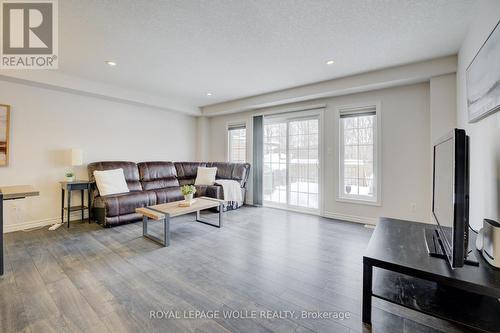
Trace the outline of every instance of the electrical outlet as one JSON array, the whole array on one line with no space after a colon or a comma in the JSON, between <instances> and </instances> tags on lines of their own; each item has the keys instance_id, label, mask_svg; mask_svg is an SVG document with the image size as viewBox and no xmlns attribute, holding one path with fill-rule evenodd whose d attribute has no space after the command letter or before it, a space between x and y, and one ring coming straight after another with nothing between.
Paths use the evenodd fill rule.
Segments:
<instances>
[{"instance_id":1,"label":"electrical outlet","mask_svg":"<svg viewBox=\"0 0 500 333\"><path fill-rule=\"evenodd\" d=\"M410 208L411 212L416 212L417 210L417 204L415 203L411 203Z\"/></svg>"}]
</instances>

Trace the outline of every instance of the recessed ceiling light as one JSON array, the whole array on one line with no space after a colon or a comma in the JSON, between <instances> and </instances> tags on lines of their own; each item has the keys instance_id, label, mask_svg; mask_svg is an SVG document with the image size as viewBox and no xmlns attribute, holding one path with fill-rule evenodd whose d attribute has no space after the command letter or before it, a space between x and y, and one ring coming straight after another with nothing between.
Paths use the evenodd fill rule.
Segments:
<instances>
[{"instance_id":1,"label":"recessed ceiling light","mask_svg":"<svg viewBox=\"0 0 500 333\"><path fill-rule=\"evenodd\" d=\"M112 67L117 66L117 63L113 61L105 61L106 64Z\"/></svg>"},{"instance_id":2,"label":"recessed ceiling light","mask_svg":"<svg viewBox=\"0 0 500 333\"><path fill-rule=\"evenodd\" d=\"M328 65L331 65L335 63L335 61L333 60L329 60L325 63Z\"/></svg>"},{"instance_id":3,"label":"recessed ceiling light","mask_svg":"<svg viewBox=\"0 0 500 333\"><path fill-rule=\"evenodd\" d=\"M214 95L213 94L209 92L205 95L210 96Z\"/></svg>"}]
</instances>

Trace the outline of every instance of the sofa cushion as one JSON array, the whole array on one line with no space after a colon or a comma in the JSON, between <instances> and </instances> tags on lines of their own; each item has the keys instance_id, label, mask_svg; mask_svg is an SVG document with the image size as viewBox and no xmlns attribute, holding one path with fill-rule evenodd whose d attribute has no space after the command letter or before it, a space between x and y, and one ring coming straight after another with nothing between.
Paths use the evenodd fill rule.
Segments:
<instances>
[{"instance_id":1,"label":"sofa cushion","mask_svg":"<svg viewBox=\"0 0 500 333\"><path fill-rule=\"evenodd\" d=\"M245 186L249 176L250 164L246 163L239 163L217 162L211 162L207 163L207 167L217 167L217 172L216 179L230 179L238 181L243 188Z\"/></svg>"},{"instance_id":2,"label":"sofa cushion","mask_svg":"<svg viewBox=\"0 0 500 333\"><path fill-rule=\"evenodd\" d=\"M160 204L170 202L179 201L184 199L184 197L181 192L179 187L169 187L167 188L157 189L149 191L147 192L154 192L156 197L156 203L154 204Z\"/></svg>"},{"instance_id":3,"label":"sofa cushion","mask_svg":"<svg viewBox=\"0 0 500 333\"><path fill-rule=\"evenodd\" d=\"M138 164L139 174L141 183L144 190L151 190L172 187L179 187L180 185L177 179L177 174L175 166L172 162L143 162Z\"/></svg>"},{"instance_id":4,"label":"sofa cushion","mask_svg":"<svg viewBox=\"0 0 500 333\"><path fill-rule=\"evenodd\" d=\"M194 185L195 181L195 178L185 178L183 179L178 179L180 186L189 185Z\"/></svg>"},{"instance_id":5,"label":"sofa cushion","mask_svg":"<svg viewBox=\"0 0 500 333\"><path fill-rule=\"evenodd\" d=\"M93 206L105 208L106 212L106 216L115 216L134 213L136 208L145 207L149 205L155 204L156 198L154 194L149 193L146 191L139 192L131 192L123 194L119 194L97 197Z\"/></svg>"},{"instance_id":6,"label":"sofa cushion","mask_svg":"<svg viewBox=\"0 0 500 333\"><path fill-rule=\"evenodd\" d=\"M214 185L216 177L217 169L217 168L198 167L197 176L196 175L195 185Z\"/></svg>"},{"instance_id":7,"label":"sofa cushion","mask_svg":"<svg viewBox=\"0 0 500 333\"><path fill-rule=\"evenodd\" d=\"M196 192L195 196L197 197L201 197L205 196L213 198L222 199L223 199L223 191L221 186L217 185L195 185L197 191Z\"/></svg>"},{"instance_id":8,"label":"sofa cushion","mask_svg":"<svg viewBox=\"0 0 500 333\"><path fill-rule=\"evenodd\" d=\"M175 162L174 164L177 172L177 176L179 180L184 179L195 179L197 175L197 171L198 167L206 167L208 163L200 162Z\"/></svg>"},{"instance_id":9,"label":"sofa cushion","mask_svg":"<svg viewBox=\"0 0 500 333\"><path fill-rule=\"evenodd\" d=\"M137 164L133 162L121 161L107 161L103 162L99 162L91 163L87 166L89 179L91 182L95 182L95 180L93 172L96 170L102 170L123 169L124 174L127 185L130 191L142 191L142 187L139 178L139 173L138 169Z\"/></svg>"},{"instance_id":10,"label":"sofa cushion","mask_svg":"<svg viewBox=\"0 0 500 333\"><path fill-rule=\"evenodd\" d=\"M95 170L93 174L96 182L96 185L101 195L109 195L122 193L126 193L130 192L127 185L124 175L123 169L119 168L120 169L108 170Z\"/></svg>"}]
</instances>

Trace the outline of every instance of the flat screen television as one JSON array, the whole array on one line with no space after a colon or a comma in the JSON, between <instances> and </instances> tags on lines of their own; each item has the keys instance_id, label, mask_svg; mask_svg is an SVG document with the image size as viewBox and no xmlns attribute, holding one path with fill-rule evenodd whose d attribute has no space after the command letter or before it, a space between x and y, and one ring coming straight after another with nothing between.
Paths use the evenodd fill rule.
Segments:
<instances>
[{"instance_id":1,"label":"flat screen television","mask_svg":"<svg viewBox=\"0 0 500 333\"><path fill-rule=\"evenodd\" d=\"M437 256L445 257L448 261L452 268L462 267L467 258L468 250L469 206L469 146L468 137L463 129L455 129L434 143L433 152L433 190L432 215L437 227L430 247L434 246ZM430 239L427 236L428 249Z\"/></svg>"}]
</instances>

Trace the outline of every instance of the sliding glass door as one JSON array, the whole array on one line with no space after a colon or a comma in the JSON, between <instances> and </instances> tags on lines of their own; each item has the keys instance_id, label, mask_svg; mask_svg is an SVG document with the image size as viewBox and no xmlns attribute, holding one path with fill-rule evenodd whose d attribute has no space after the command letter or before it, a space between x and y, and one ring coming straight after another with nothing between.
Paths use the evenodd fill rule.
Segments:
<instances>
[{"instance_id":1,"label":"sliding glass door","mask_svg":"<svg viewBox=\"0 0 500 333\"><path fill-rule=\"evenodd\" d=\"M304 209L315 211L319 211L319 169L320 165L319 152L319 115L312 116L264 119L264 164L263 183L264 205Z\"/></svg>"},{"instance_id":2,"label":"sliding glass door","mask_svg":"<svg viewBox=\"0 0 500 333\"><path fill-rule=\"evenodd\" d=\"M288 183L287 180L287 122L273 122L264 124L264 148L263 171L263 177L264 203L287 204Z\"/></svg>"}]
</instances>

